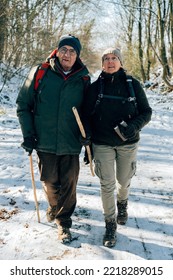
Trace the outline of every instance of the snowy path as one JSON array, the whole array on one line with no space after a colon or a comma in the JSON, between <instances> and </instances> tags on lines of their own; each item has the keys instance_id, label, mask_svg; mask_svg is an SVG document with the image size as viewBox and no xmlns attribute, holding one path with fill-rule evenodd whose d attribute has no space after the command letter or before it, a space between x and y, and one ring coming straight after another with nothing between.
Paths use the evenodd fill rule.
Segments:
<instances>
[{"instance_id":1,"label":"snowy path","mask_svg":"<svg viewBox=\"0 0 173 280\"><path fill-rule=\"evenodd\" d=\"M40 209L41 223L38 223L35 208L33 192L31 182L29 166L29 158L20 147L22 139L20 130L14 108L8 108L6 114L0 116L0 233L0 260L63 260L67 259L80 260L115 260L136 260L140 259L145 260L173 260L173 139L173 111L170 104L173 100L167 102L165 97L152 98L150 93L150 103L153 108L153 117L151 123L142 131L140 148L138 155L138 163L136 176L132 179L131 192L129 202L129 219L126 226L118 226L117 243L115 248L109 249L102 246L102 238L104 231L104 223L102 213L102 208L100 198L100 190L98 177L91 177L89 167L83 166L81 154L81 171L77 189L78 197L78 203L73 218L73 223L72 232L74 240L69 246L63 245L57 240L57 230L55 224L47 223L45 213L47 205L39 179L38 169L37 168L35 154L33 155L34 161L35 177L37 188L37 194L40 205Z\"/></svg>"}]
</instances>

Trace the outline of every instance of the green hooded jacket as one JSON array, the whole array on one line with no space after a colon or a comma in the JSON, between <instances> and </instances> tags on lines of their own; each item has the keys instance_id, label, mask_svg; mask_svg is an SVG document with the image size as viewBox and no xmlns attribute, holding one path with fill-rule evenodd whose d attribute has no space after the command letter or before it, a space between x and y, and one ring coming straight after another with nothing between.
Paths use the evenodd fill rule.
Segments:
<instances>
[{"instance_id":1,"label":"green hooded jacket","mask_svg":"<svg viewBox=\"0 0 173 280\"><path fill-rule=\"evenodd\" d=\"M74 115L72 109L75 105L80 115L80 110L82 105L85 89L85 83L90 83L90 79L88 75L88 71L86 67L79 58L78 58L71 73L66 76L63 73L60 67L58 60L52 59L50 61L50 65L42 81L38 92L34 92L34 78L37 67L34 67L30 72L26 80L19 93L16 101L17 105L17 114L21 127L23 137L35 137L37 144L36 150L49 153L53 153L58 155L75 154L79 154L82 147L79 141L80 132ZM83 80L86 76L88 77L87 81Z\"/></svg>"}]
</instances>

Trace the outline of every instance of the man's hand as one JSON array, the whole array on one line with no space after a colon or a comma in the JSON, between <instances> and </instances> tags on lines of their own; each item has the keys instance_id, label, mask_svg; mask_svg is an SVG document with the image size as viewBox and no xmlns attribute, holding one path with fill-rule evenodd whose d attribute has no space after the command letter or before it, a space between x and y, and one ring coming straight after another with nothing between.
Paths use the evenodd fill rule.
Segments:
<instances>
[{"instance_id":1,"label":"man's hand","mask_svg":"<svg viewBox=\"0 0 173 280\"><path fill-rule=\"evenodd\" d=\"M85 147L84 159L83 160L86 166L87 165L90 163L89 160L87 150ZM94 156L93 153L92 145L90 145L91 157L93 161Z\"/></svg>"},{"instance_id":2,"label":"man's hand","mask_svg":"<svg viewBox=\"0 0 173 280\"><path fill-rule=\"evenodd\" d=\"M36 141L34 137L25 137L24 140L24 142L20 145L26 150L24 151L28 152L29 157L32 153L33 149L37 148L36 147Z\"/></svg>"},{"instance_id":3,"label":"man's hand","mask_svg":"<svg viewBox=\"0 0 173 280\"><path fill-rule=\"evenodd\" d=\"M79 140L82 146L86 146L91 145L91 138L92 137L88 136L85 138L81 135L80 135Z\"/></svg>"}]
</instances>

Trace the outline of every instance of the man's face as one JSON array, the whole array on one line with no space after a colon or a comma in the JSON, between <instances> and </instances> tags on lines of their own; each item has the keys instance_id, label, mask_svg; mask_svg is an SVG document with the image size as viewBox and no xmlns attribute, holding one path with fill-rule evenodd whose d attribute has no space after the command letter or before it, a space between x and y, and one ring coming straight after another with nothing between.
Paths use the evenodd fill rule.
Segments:
<instances>
[{"instance_id":1,"label":"man's face","mask_svg":"<svg viewBox=\"0 0 173 280\"><path fill-rule=\"evenodd\" d=\"M64 70L65 71L69 71L71 69L75 62L77 57L77 53L76 52L71 46L65 45L66 46L62 46L57 52L56 55L59 59L59 61L61 65Z\"/></svg>"},{"instance_id":2,"label":"man's face","mask_svg":"<svg viewBox=\"0 0 173 280\"><path fill-rule=\"evenodd\" d=\"M103 61L102 67L103 71L105 71L107 73L111 74L118 71L120 69L121 65L120 61L117 56L116 56L113 54L108 54L104 56Z\"/></svg>"}]
</instances>

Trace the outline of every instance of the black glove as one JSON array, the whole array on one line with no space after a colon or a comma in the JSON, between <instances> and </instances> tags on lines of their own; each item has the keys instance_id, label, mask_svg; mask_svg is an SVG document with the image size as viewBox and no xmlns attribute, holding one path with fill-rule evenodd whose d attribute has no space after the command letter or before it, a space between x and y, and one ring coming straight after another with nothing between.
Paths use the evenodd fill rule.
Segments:
<instances>
[{"instance_id":1,"label":"black glove","mask_svg":"<svg viewBox=\"0 0 173 280\"><path fill-rule=\"evenodd\" d=\"M85 165L89 164L89 160L87 150L85 147L84 159L83 160L85 164ZM90 145L91 157L93 161L94 156L93 153L92 145Z\"/></svg>"},{"instance_id":2,"label":"black glove","mask_svg":"<svg viewBox=\"0 0 173 280\"><path fill-rule=\"evenodd\" d=\"M121 133L126 139L130 139L135 137L137 132L137 131L134 125L132 124L130 124L125 127L121 125L119 125L119 128Z\"/></svg>"},{"instance_id":3,"label":"black glove","mask_svg":"<svg viewBox=\"0 0 173 280\"><path fill-rule=\"evenodd\" d=\"M88 136L85 138L81 135L80 135L79 140L82 146L92 145L91 144L91 138L92 137Z\"/></svg>"},{"instance_id":4,"label":"black glove","mask_svg":"<svg viewBox=\"0 0 173 280\"><path fill-rule=\"evenodd\" d=\"M31 155L34 148L35 150L36 146L36 141L34 137L26 137L25 136L24 141L21 145L25 150L27 153L28 151L28 155Z\"/></svg>"}]
</instances>

